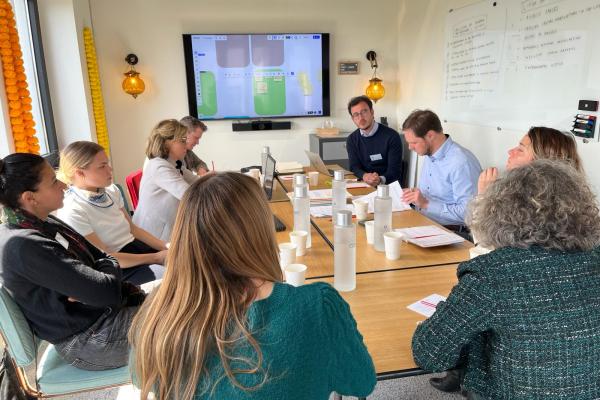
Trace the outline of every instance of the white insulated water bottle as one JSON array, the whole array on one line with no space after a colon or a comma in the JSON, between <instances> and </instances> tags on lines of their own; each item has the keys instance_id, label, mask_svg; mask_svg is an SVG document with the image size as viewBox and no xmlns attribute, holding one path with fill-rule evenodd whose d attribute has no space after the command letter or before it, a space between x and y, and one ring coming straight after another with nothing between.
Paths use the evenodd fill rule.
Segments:
<instances>
[{"instance_id":1,"label":"white insulated water bottle","mask_svg":"<svg viewBox=\"0 0 600 400\"><path fill-rule=\"evenodd\" d=\"M339 210L335 216L334 225L334 287L339 291L351 291L355 289L356 285L356 226L352 222L352 212L348 210Z\"/></svg>"},{"instance_id":2,"label":"white insulated water bottle","mask_svg":"<svg viewBox=\"0 0 600 400\"><path fill-rule=\"evenodd\" d=\"M308 194L308 185L300 185L295 187L293 200L294 218L294 231L305 231L308 233L307 237L306 248L311 248L311 239L310 206L310 200Z\"/></svg>"},{"instance_id":3,"label":"white insulated water bottle","mask_svg":"<svg viewBox=\"0 0 600 400\"><path fill-rule=\"evenodd\" d=\"M263 146L263 148L261 154L261 160L262 174L265 174L265 172L267 156L270 155L270 150L269 146Z\"/></svg>"},{"instance_id":4,"label":"white insulated water bottle","mask_svg":"<svg viewBox=\"0 0 600 400\"><path fill-rule=\"evenodd\" d=\"M307 185L308 187L308 183L307 178L305 174L301 174L297 173L293 175L293 191L295 191L296 186Z\"/></svg>"},{"instance_id":5,"label":"white insulated water bottle","mask_svg":"<svg viewBox=\"0 0 600 400\"><path fill-rule=\"evenodd\" d=\"M343 170L334 170L334 178L332 182L332 219L335 225L337 211L346 210L346 188L345 175Z\"/></svg>"},{"instance_id":6,"label":"white insulated water bottle","mask_svg":"<svg viewBox=\"0 0 600 400\"><path fill-rule=\"evenodd\" d=\"M266 173L266 170L267 156L270 155L270 150L269 146L263 146L263 148L261 154L261 173L260 182L262 187L264 184L264 177Z\"/></svg>"},{"instance_id":7,"label":"white insulated water bottle","mask_svg":"<svg viewBox=\"0 0 600 400\"><path fill-rule=\"evenodd\" d=\"M392 200L389 194L389 189L388 185L379 184L377 188L377 195L374 200L374 246L376 251L385 252L384 233L392 230Z\"/></svg>"}]
</instances>

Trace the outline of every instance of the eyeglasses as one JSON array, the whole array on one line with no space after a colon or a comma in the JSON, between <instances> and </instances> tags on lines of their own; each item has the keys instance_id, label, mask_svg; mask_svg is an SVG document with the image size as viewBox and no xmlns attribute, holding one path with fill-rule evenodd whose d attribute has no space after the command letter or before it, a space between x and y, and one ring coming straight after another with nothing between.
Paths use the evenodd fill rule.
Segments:
<instances>
[{"instance_id":1,"label":"eyeglasses","mask_svg":"<svg viewBox=\"0 0 600 400\"><path fill-rule=\"evenodd\" d=\"M370 110L368 109L363 109L362 111L353 113L351 115L353 119L355 119L361 117L365 117L369 114Z\"/></svg>"}]
</instances>

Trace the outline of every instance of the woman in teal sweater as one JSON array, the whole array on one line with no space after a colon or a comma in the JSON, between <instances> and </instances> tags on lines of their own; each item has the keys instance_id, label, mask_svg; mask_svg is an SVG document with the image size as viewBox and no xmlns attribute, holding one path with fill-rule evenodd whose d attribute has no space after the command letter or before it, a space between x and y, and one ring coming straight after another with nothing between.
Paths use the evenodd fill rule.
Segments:
<instances>
[{"instance_id":1,"label":"woman in teal sweater","mask_svg":"<svg viewBox=\"0 0 600 400\"><path fill-rule=\"evenodd\" d=\"M236 173L207 174L193 184L183 197L177 215L163 281L139 312L130 331L130 339L133 349L131 360L132 369L144 400L153 391L159 399L328 399L332 390L343 395L366 396L373 390L376 380L373 364L347 304L331 286L322 282L296 288L282 283L272 215L261 189L252 178Z\"/></svg>"},{"instance_id":2,"label":"woman in teal sweater","mask_svg":"<svg viewBox=\"0 0 600 400\"><path fill-rule=\"evenodd\" d=\"M461 264L458 270L459 281L445 302L439 304L436 313L418 327L413 338L413 355L418 365L427 370L440 371L460 366L466 367L464 386L472 399L600 399L600 261L600 220L598 203L584 177L572 167L557 161L540 160L508 172L506 177L492 184L472 205L470 226L482 244L496 250Z\"/></svg>"}]
</instances>

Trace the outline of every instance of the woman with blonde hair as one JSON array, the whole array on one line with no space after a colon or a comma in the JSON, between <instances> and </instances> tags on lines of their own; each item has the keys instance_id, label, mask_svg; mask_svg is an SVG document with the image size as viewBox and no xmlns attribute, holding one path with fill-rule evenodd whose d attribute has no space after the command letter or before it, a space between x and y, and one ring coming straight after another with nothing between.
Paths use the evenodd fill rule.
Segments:
<instances>
[{"instance_id":1,"label":"woman with blonde hair","mask_svg":"<svg viewBox=\"0 0 600 400\"><path fill-rule=\"evenodd\" d=\"M160 121L154 128L147 142L146 155L149 160L144 170L140 186L139 201L133 218L133 222L156 237L164 241L169 241L174 220L178 205L185 191L198 177L186 168L183 162L186 152L187 128L174 119Z\"/></svg>"},{"instance_id":2,"label":"woman with blonde hair","mask_svg":"<svg viewBox=\"0 0 600 400\"><path fill-rule=\"evenodd\" d=\"M578 171L583 172L583 166L577 151L576 142L573 135L552 128L544 127L531 127L527 133L522 138L517 146L509 150L509 156L507 161L506 168L508 170L528 164L537 159L547 159L565 161L571 164ZM498 168L494 167L484 169L480 175L478 183L478 194L482 194L498 177Z\"/></svg>"},{"instance_id":3,"label":"woman with blonde hair","mask_svg":"<svg viewBox=\"0 0 600 400\"><path fill-rule=\"evenodd\" d=\"M160 399L280 399L289 398L313 400L328 399L332 390L344 395L367 396L373 389L376 381L373 365L347 304L329 284L319 283L296 287L283 284L272 216L263 192L254 179L238 173L207 174L193 184L184 196L176 218L167 264L176 268L167 268L161 285L152 295L134 321L129 336L132 347L131 369L141 389L141 398L146 400L151 391Z\"/></svg>"},{"instance_id":4,"label":"woman with blonde hair","mask_svg":"<svg viewBox=\"0 0 600 400\"><path fill-rule=\"evenodd\" d=\"M125 202L118 187L113 183L112 168L103 147L96 143L87 141L77 141L67 146L60 154L60 171L61 179L70 186L65 193L64 205L57 213L58 217L68 224L95 246L117 258L123 271L123 279L136 284L141 284L162 278L164 270L163 264L167 251L165 242L157 238L134 224L124 206Z\"/></svg>"}]
</instances>

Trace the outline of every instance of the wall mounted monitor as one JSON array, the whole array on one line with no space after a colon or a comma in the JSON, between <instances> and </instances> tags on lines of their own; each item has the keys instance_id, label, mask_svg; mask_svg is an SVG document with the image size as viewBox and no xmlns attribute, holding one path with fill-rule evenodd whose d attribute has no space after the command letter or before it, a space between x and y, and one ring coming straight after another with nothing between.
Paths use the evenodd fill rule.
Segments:
<instances>
[{"instance_id":1,"label":"wall mounted monitor","mask_svg":"<svg viewBox=\"0 0 600 400\"><path fill-rule=\"evenodd\" d=\"M183 39L190 115L203 119L234 119L308 117L330 116L329 65L329 33L268 33L264 34L184 34Z\"/></svg>"}]
</instances>

